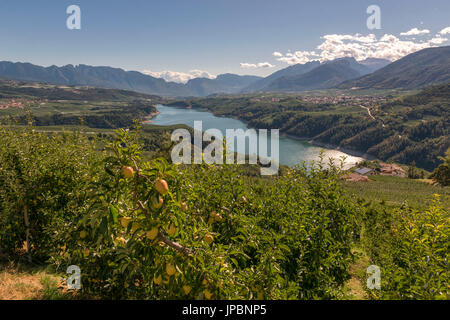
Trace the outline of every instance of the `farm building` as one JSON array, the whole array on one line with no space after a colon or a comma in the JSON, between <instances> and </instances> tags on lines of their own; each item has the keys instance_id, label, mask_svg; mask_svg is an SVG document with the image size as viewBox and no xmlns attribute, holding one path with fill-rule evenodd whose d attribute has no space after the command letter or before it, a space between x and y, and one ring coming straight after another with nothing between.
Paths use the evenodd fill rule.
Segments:
<instances>
[{"instance_id":1,"label":"farm building","mask_svg":"<svg viewBox=\"0 0 450 320\"><path fill-rule=\"evenodd\" d=\"M388 175L401 177L405 177L406 175L406 173L404 169L399 166L395 164L391 164L381 163L380 166L381 166L380 171L380 175Z\"/></svg>"},{"instance_id":2,"label":"farm building","mask_svg":"<svg viewBox=\"0 0 450 320\"><path fill-rule=\"evenodd\" d=\"M374 170L366 167L360 167L362 168L357 168L355 169L355 173L362 175L367 175L372 174Z\"/></svg>"}]
</instances>

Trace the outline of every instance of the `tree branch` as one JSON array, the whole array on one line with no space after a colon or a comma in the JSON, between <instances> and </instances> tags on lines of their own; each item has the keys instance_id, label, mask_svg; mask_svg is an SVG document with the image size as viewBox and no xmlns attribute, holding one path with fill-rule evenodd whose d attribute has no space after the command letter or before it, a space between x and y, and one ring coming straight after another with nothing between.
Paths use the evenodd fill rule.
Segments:
<instances>
[{"instance_id":1,"label":"tree branch","mask_svg":"<svg viewBox=\"0 0 450 320\"><path fill-rule=\"evenodd\" d=\"M173 241L169 239L162 233L160 229L159 228L157 238L170 247L181 253L185 255L190 256L194 254L194 252L178 243ZM140 200L137 201L138 205L144 213L148 213L148 211Z\"/></svg>"},{"instance_id":2,"label":"tree branch","mask_svg":"<svg viewBox=\"0 0 450 320\"><path fill-rule=\"evenodd\" d=\"M194 254L194 252L187 248L183 246L176 242L172 241L169 239L159 230L158 233L158 238L165 243L165 244L179 252L185 255L190 256Z\"/></svg>"}]
</instances>

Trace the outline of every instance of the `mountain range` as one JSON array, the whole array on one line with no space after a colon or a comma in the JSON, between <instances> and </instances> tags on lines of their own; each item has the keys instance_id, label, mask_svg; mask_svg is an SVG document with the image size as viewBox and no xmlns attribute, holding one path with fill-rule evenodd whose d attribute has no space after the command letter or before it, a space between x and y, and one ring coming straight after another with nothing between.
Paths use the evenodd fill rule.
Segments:
<instances>
[{"instance_id":1,"label":"mountain range","mask_svg":"<svg viewBox=\"0 0 450 320\"><path fill-rule=\"evenodd\" d=\"M250 85L243 90L243 92L251 92L263 90L268 86L274 81L279 78L293 76L303 74L308 72L312 70L320 65L320 61L314 61L303 64L296 64L280 70L275 72L270 75L255 82Z\"/></svg>"},{"instance_id":2,"label":"mountain range","mask_svg":"<svg viewBox=\"0 0 450 320\"><path fill-rule=\"evenodd\" d=\"M329 62L325 62L308 72L291 76L284 76L276 79L262 89L265 91L302 91L332 88L346 80L353 79L372 72L370 68L357 62L354 58L341 58Z\"/></svg>"},{"instance_id":3,"label":"mountain range","mask_svg":"<svg viewBox=\"0 0 450 320\"><path fill-rule=\"evenodd\" d=\"M293 65L278 71L264 78L250 75L222 74L213 79L205 78L197 78L189 80L186 84L171 82L135 71L126 71L122 69L102 66L95 67L81 64L76 66L70 65L59 67L55 66L45 67L35 65L28 63L15 63L6 61L0 62L0 77L7 79L44 82L62 85L79 85L128 90L149 94L184 97L191 96L207 96L213 94L232 94L259 91L298 91L330 88L346 80L355 78L371 72L373 68L357 62L354 58L343 58L332 61L321 63L317 61ZM386 65L389 61L383 61Z\"/></svg>"},{"instance_id":4,"label":"mountain range","mask_svg":"<svg viewBox=\"0 0 450 320\"><path fill-rule=\"evenodd\" d=\"M427 48L408 55L370 74L342 83L337 87L342 89L357 88L390 89L402 88L400 89L413 89L437 84L441 84L450 82L450 46Z\"/></svg>"},{"instance_id":5,"label":"mountain range","mask_svg":"<svg viewBox=\"0 0 450 320\"><path fill-rule=\"evenodd\" d=\"M387 89L395 88L412 89L435 84L450 82L450 46L425 49L406 56L392 63L388 60L372 58L357 62L354 58L341 58L326 62L313 61L303 64L296 64L275 72L265 78L246 75L226 74L218 75L215 79L201 78L190 79L186 84L171 82L135 71L126 71L122 69L102 66L74 65L44 67L26 63L4 61L0 62L0 78L16 80L43 82L62 85L76 85L128 90L143 93L163 96L186 97L207 96L213 94L234 94L260 91L291 92L335 88L349 89L354 88L364 88Z\"/></svg>"},{"instance_id":6,"label":"mountain range","mask_svg":"<svg viewBox=\"0 0 450 320\"><path fill-rule=\"evenodd\" d=\"M228 73L219 75L215 79L203 78L197 78L189 80L186 84L186 87L192 91L193 95L202 96L206 96L212 94L220 93L224 93L229 94L238 93L244 88L251 84L263 79L262 77L253 76L247 75L242 76Z\"/></svg>"},{"instance_id":7,"label":"mountain range","mask_svg":"<svg viewBox=\"0 0 450 320\"><path fill-rule=\"evenodd\" d=\"M150 94L154 94L168 96L178 95L179 96L187 96L191 95L191 91L182 84L171 82L167 82L162 79L153 77L134 71L126 71L119 68L105 67L101 66L95 67L81 64L76 66L70 65L59 67L55 66L45 67L35 65L28 63L15 63L4 61L0 63L0 77L7 79L18 80L44 82L62 85L80 85L116 89L121 89Z\"/></svg>"}]
</instances>

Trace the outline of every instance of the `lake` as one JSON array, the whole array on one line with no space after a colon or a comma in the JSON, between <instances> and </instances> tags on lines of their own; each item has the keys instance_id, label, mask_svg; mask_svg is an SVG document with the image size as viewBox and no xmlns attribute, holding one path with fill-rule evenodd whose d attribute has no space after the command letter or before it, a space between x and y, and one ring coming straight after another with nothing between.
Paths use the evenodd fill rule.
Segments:
<instances>
[{"instance_id":1,"label":"lake","mask_svg":"<svg viewBox=\"0 0 450 320\"><path fill-rule=\"evenodd\" d=\"M248 129L245 123L236 119L222 117L218 117L209 112L192 109L188 109L158 105L157 108L160 113L151 119L151 123L157 125L167 125L184 124L193 127L195 121L202 121L203 131L214 128L221 130L225 136L225 129ZM338 150L326 149L315 146L307 142L280 135L279 142L279 151L280 157L279 162L285 165L292 166L300 164L304 161L318 160L320 150L324 150L326 159L330 158L339 159L343 156L346 156L345 167L349 167L358 162L364 160L363 158L349 155Z\"/></svg>"}]
</instances>

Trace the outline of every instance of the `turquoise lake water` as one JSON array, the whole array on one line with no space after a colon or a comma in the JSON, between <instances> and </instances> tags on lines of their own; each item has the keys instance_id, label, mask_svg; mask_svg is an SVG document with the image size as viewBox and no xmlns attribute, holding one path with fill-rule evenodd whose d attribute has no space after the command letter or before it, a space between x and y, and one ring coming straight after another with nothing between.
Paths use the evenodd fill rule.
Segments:
<instances>
[{"instance_id":1,"label":"turquoise lake water","mask_svg":"<svg viewBox=\"0 0 450 320\"><path fill-rule=\"evenodd\" d=\"M151 123L157 125L165 125L184 124L194 128L194 121L202 121L202 131L215 128L221 130L225 137L225 129L248 129L245 123L239 120L230 118L218 117L209 112L196 110L164 106L165 105L158 105L157 108L160 113L152 119ZM307 142L280 135L279 140L279 163L291 166L307 161L318 160L319 153L321 149L325 151L325 158L339 159L343 156L346 156L345 167L351 166L355 163L363 160L364 158L352 156L338 150L325 149L313 145Z\"/></svg>"}]
</instances>

